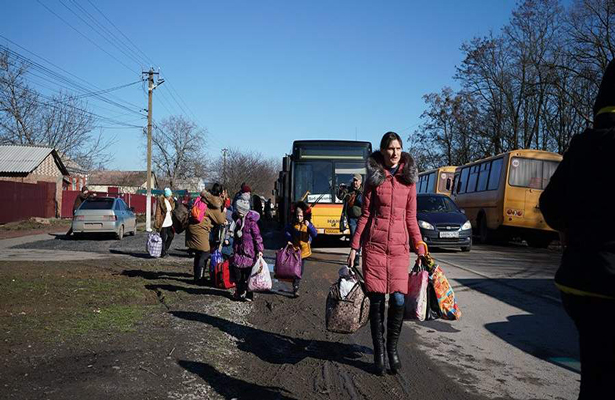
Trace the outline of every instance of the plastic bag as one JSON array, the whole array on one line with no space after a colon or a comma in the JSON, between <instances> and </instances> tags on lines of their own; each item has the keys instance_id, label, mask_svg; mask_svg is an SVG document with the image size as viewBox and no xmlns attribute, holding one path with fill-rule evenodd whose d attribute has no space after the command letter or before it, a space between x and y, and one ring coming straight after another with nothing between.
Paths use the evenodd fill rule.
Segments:
<instances>
[{"instance_id":1,"label":"plastic bag","mask_svg":"<svg viewBox=\"0 0 615 400\"><path fill-rule=\"evenodd\" d=\"M158 232L150 232L147 239L146 246L146 250L151 257L157 258L161 256L162 248L163 246L162 239Z\"/></svg>"},{"instance_id":2,"label":"plastic bag","mask_svg":"<svg viewBox=\"0 0 615 400\"><path fill-rule=\"evenodd\" d=\"M345 300L346 299L348 295L355 286L357 284L357 280L353 278L345 278L341 277L339 281L339 290L341 299Z\"/></svg>"},{"instance_id":3,"label":"plastic bag","mask_svg":"<svg viewBox=\"0 0 615 400\"><path fill-rule=\"evenodd\" d=\"M409 275L408 284L408 294L406 295L404 319L413 319L421 321L424 321L427 313L427 290L429 281L428 279L429 275L428 272L416 264L413 270Z\"/></svg>"},{"instance_id":4,"label":"plastic bag","mask_svg":"<svg viewBox=\"0 0 615 400\"><path fill-rule=\"evenodd\" d=\"M251 274L248 280L248 291L266 291L271 290L272 286L272 281L268 265L265 261L261 255L257 260L252 269Z\"/></svg>"}]
</instances>

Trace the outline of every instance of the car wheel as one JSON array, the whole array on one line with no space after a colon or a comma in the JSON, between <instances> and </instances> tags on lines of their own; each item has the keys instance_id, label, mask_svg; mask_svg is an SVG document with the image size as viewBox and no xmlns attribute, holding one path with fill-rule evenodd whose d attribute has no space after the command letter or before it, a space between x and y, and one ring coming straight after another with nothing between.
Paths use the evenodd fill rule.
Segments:
<instances>
[{"instance_id":1,"label":"car wheel","mask_svg":"<svg viewBox=\"0 0 615 400\"><path fill-rule=\"evenodd\" d=\"M116 238L121 241L124 235L124 227L122 224L119 229L117 235L116 233Z\"/></svg>"}]
</instances>

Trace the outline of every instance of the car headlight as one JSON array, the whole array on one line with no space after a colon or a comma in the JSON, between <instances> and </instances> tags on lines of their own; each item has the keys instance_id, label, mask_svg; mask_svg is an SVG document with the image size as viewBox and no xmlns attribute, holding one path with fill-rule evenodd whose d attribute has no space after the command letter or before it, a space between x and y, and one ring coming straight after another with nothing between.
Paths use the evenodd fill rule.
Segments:
<instances>
[{"instance_id":1,"label":"car headlight","mask_svg":"<svg viewBox=\"0 0 615 400\"><path fill-rule=\"evenodd\" d=\"M418 220L418 224L421 228L429 230L434 230L434 226L427 222L420 220Z\"/></svg>"},{"instance_id":2,"label":"car headlight","mask_svg":"<svg viewBox=\"0 0 615 400\"><path fill-rule=\"evenodd\" d=\"M472 228L471 222L469 220L467 221L462 225L461 230L468 230Z\"/></svg>"}]
</instances>

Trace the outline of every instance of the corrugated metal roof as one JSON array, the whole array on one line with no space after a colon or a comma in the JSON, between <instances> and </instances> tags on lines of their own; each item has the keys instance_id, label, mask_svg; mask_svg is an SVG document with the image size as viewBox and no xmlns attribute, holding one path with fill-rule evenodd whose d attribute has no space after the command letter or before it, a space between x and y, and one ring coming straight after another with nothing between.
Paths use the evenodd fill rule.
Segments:
<instances>
[{"instance_id":1,"label":"corrugated metal roof","mask_svg":"<svg viewBox=\"0 0 615 400\"><path fill-rule=\"evenodd\" d=\"M45 147L25 146L9 145L7 146L0 146L0 173L29 173L38 167L53 150L53 148Z\"/></svg>"}]
</instances>

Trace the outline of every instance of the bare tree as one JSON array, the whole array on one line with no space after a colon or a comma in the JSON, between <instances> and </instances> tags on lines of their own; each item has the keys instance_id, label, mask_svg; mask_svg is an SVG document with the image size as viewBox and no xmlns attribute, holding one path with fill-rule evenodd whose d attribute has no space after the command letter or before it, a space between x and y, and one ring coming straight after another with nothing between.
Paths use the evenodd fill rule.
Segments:
<instances>
[{"instance_id":1,"label":"bare tree","mask_svg":"<svg viewBox=\"0 0 615 400\"><path fill-rule=\"evenodd\" d=\"M205 153L206 138L206 131L200 128L193 122L188 120L182 116L172 116L155 125L152 134L152 161L154 168L163 180L167 180L172 188L178 179L203 178L207 175L206 169L207 165Z\"/></svg>"},{"instance_id":2,"label":"bare tree","mask_svg":"<svg viewBox=\"0 0 615 400\"><path fill-rule=\"evenodd\" d=\"M216 177L218 181L225 185L231 195L240 189L242 183L246 183L251 187L252 192L266 197L270 197L280 169L280 160L263 157L261 153L236 149L230 149L227 154L226 161L221 156L212 166L212 175Z\"/></svg>"},{"instance_id":3,"label":"bare tree","mask_svg":"<svg viewBox=\"0 0 615 400\"><path fill-rule=\"evenodd\" d=\"M48 97L43 96L27 84L26 75L28 68L27 64L13 60L7 53L2 53L0 57L0 144L41 145L52 147L87 169L103 164L111 159L108 150L113 140L105 139L101 132L94 134L95 116L87 110L87 104L80 102L76 96L66 93L61 93Z\"/></svg>"},{"instance_id":4,"label":"bare tree","mask_svg":"<svg viewBox=\"0 0 615 400\"><path fill-rule=\"evenodd\" d=\"M457 93L445 87L441 92L425 95L426 109L422 116L423 124L409 139L411 147L418 154L417 158L427 167L456 164L518 148L532 148L563 153L573 135L580 132L592 122L592 107L603 72L610 61L615 59L615 0L577 0L567 9L562 6L561 0L524 0L514 9L510 22L500 32L469 40L460 47L465 56L454 77L462 86Z\"/></svg>"}]
</instances>

